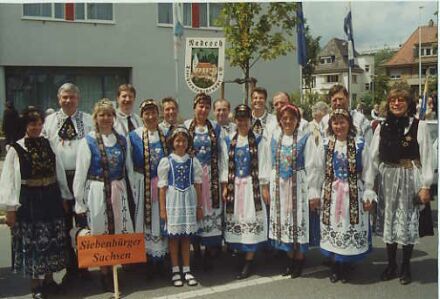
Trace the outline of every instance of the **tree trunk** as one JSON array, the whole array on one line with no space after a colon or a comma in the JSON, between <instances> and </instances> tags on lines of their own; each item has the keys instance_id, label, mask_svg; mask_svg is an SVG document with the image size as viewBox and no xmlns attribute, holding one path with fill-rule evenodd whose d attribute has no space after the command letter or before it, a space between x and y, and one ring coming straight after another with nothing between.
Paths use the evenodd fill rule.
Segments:
<instances>
[{"instance_id":1,"label":"tree trunk","mask_svg":"<svg viewBox=\"0 0 440 299\"><path fill-rule=\"evenodd\" d=\"M249 62L247 62L246 65L246 67L244 71L245 78L245 98L244 100L246 105L249 105L249 79L250 73L249 66Z\"/></svg>"}]
</instances>

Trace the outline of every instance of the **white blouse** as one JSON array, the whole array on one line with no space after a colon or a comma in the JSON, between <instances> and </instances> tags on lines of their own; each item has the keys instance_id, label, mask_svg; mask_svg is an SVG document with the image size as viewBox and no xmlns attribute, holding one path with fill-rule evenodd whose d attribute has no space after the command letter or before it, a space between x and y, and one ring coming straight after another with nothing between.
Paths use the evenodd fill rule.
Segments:
<instances>
[{"instance_id":1,"label":"white blouse","mask_svg":"<svg viewBox=\"0 0 440 299\"><path fill-rule=\"evenodd\" d=\"M306 180L308 188L308 196L309 200L312 199L320 198L321 194L321 189L324 179L324 173L322 169L321 161L317 158L320 154L321 143L316 144L314 141L313 135L310 135L307 141L303 152L304 158L304 164L306 175ZM287 146L291 146L293 143L293 136L284 135L282 141L282 145ZM279 130L272 135L270 141L273 137L277 142L281 133ZM271 172L275 161L272 161L272 153L270 152L271 155L269 159L269 168ZM299 141L302 137L300 135L298 139Z\"/></svg>"},{"instance_id":2,"label":"white blouse","mask_svg":"<svg viewBox=\"0 0 440 299\"><path fill-rule=\"evenodd\" d=\"M143 123L141 117L134 113L130 114L132 115L127 115L122 112L118 109L117 109L115 121L114 126L116 132L125 137L127 137L129 133L128 128L128 116L130 116L131 121L134 127L137 128L143 126Z\"/></svg>"},{"instance_id":3,"label":"white blouse","mask_svg":"<svg viewBox=\"0 0 440 299\"><path fill-rule=\"evenodd\" d=\"M270 162L269 164L270 156L270 151L269 144L266 137L264 133L258 145L258 156L259 176L259 180L261 185L269 184L270 176ZM219 164L219 169L220 179L221 183L228 183L228 169L229 152L227 148L226 141L222 138L222 158ZM236 147L243 147L248 145L248 140L247 136L238 135L237 139L237 143ZM235 133L230 135L231 141Z\"/></svg>"},{"instance_id":4,"label":"white blouse","mask_svg":"<svg viewBox=\"0 0 440 299\"><path fill-rule=\"evenodd\" d=\"M21 178L19 157L16 151L13 147L10 147L6 155L0 179L0 209L4 209L10 211L16 211L20 205L19 200L21 188ZM73 196L69 190L67 182L63 163L58 155L55 155L56 161L56 171L57 181L60 187L61 195L64 200L72 200ZM26 151L28 151L24 143L24 137L16 142Z\"/></svg>"},{"instance_id":5,"label":"white blouse","mask_svg":"<svg viewBox=\"0 0 440 299\"><path fill-rule=\"evenodd\" d=\"M422 185L425 188L430 188L433 179L432 154L432 143L429 130L427 125L425 121L419 121L418 129L417 134L417 140L419 147L420 160L421 164L421 169L420 173ZM380 164L379 157L379 149L380 137L381 125L379 124L376 129L370 146L371 158L373 166L372 170L366 178L366 179L371 185L375 178L378 173ZM407 134L413 122L414 118L410 118L409 126L404 129L404 134Z\"/></svg>"},{"instance_id":6,"label":"white blouse","mask_svg":"<svg viewBox=\"0 0 440 299\"><path fill-rule=\"evenodd\" d=\"M161 160L158 166L158 178L159 176L158 187L160 188L168 186L168 175L170 167L170 164L167 156L161 159ZM202 184L202 168L201 164L198 159L194 157L193 160L194 182L196 184ZM179 163L183 163L187 161L190 157L187 153L183 156L179 156L173 153L170 153L171 158Z\"/></svg>"},{"instance_id":7,"label":"white blouse","mask_svg":"<svg viewBox=\"0 0 440 299\"><path fill-rule=\"evenodd\" d=\"M90 167L91 157L91 152L88 144L86 138L83 138L78 146L78 150L81 154L77 156L76 165L76 169L73 184L73 188L74 196L76 201L75 208L76 214L84 213L87 211L87 207L84 204L84 199L85 187L87 179L88 172ZM108 135L102 135L103 142L105 147L113 147L117 142L117 137L112 133ZM96 132L94 131L88 135L96 139Z\"/></svg>"}]
</instances>

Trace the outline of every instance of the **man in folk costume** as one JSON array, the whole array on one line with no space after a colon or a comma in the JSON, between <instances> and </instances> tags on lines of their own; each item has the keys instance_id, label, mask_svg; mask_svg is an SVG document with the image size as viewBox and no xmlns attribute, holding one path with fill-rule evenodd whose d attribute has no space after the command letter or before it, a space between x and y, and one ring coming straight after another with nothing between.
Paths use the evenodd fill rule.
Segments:
<instances>
[{"instance_id":1,"label":"man in folk costume","mask_svg":"<svg viewBox=\"0 0 440 299\"><path fill-rule=\"evenodd\" d=\"M269 158L267 142L264 136L255 134L251 129L250 123L251 117L251 109L245 105L238 105L235 110L235 116L237 131L225 137L222 146L224 147L221 168L222 197L225 204L225 229L224 234L225 240L231 249L245 253L243 268L235 278L240 279L247 278L251 272L251 267L257 250L267 244L268 228L266 206L269 202Z\"/></svg>"},{"instance_id":2,"label":"man in folk costume","mask_svg":"<svg viewBox=\"0 0 440 299\"><path fill-rule=\"evenodd\" d=\"M174 128L178 125L179 106L177 102L174 98L170 97L166 97L162 99L161 104L162 108L163 120L159 125L159 126L165 134L167 134Z\"/></svg>"},{"instance_id":3,"label":"man in folk costume","mask_svg":"<svg viewBox=\"0 0 440 299\"><path fill-rule=\"evenodd\" d=\"M59 89L57 95L60 108L57 112L50 115L46 118L43 129L43 135L48 138L52 146L55 150L55 154L59 156L64 166L69 189L73 193L72 185L76 167L76 161L78 150L78 146L82 138L93 129L93 123L91 115L78 110L78 106L80 98L80 92L78 87L71 83L65 83ZM67 249L67 269L66 274L63 279L63 283L68 281L78 273L77 263L74 251L71 244L69 233L73 226L73 220L75 216L74 208L75 200L65 201L66 219ZM79 273L86 274L86 270Z\"/></svg>"},{"instance_id":4,"label":"man in folk costume","mask_svg":"<svg viewBox=\"0 0 440 299\"><path fill-rule=\"evenodd\" d=\"M332 110L339 109L343 109L348 110L352 118L354 126L355 126L357 131L357 135L364 137L366 143L370 144L372 137L372 130L369 122L367 118L363 114L359 112L354 109L350 111L348 105L349 107L349 94L346 88L340 84L336 84L329 90L328 95L330 102L331 108ZM321 121L324 131L327 132L328 128L330 114L328 114L323 117Z\"/></svg>"},{"instance_id":5,"label":"man in folk costume","mask_svg":"<svg viewBox=\"0 0 440 299\"><path fill-rule=\"evenodd\" d=\"M261 87L257 87L253 89L251 94L252 124L252 130L257 134L261 135L265 133L269 127L277 123L275 115L269 113L266 108L267 94L267 90Z\"/></svg>"},{"instance_id":6,"label":"man in folk costume","mask_svg":"<svg viewBox=\"0 0 440 299\"><path fill-rule=\"evenodd\" d=\"M119 86L117 93L117 99L118 107L116 111L116 118L114 126L117 133L125 137L127 137L130 132L139 127L142 126L142 121L140 117L134 113L134 106L136 95L136 90L133 85L129 84L123 84Z\"/></svg>"},{"instance_id":7,"label":"man in folk costume","mask_svg":"<svg viewBox=\"0 0 440 299\"><path fill-rule=\"evenodd\" d=\"M230 114L231 110L230 103L228 100L224 99L219 99L215 100L213 105L214 109L214 112L217 123L221 126L225 134L229 134L236 130L236 128L235 123L230 120Z\"/></svg>"}]
</instances>

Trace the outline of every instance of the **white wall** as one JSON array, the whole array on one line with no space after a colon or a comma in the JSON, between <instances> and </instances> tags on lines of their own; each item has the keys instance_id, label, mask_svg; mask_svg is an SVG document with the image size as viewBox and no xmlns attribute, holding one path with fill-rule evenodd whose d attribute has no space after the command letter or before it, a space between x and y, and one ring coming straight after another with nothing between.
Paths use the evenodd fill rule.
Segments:
<instances>
[{"instance_id":1,"label":"white wall","mask_svg":"<svg viewBox=\"0 0 440 299\"><path fill-rule=\"evenodd\" d=\"M116 3L114 7L115 24L92 24L26 20L22 19L22 4L0 4L0 66L53 66L86 67L132 67L132 83L136 86L139 102L146 97L160 99L169 95L174 96L174 71L172 27L157 27L157 4L150 3L124 4ZM259 61L250 72L258 81L257 85L267 87L270 96L280 89L291 92L299 88L299 70L296 60L295 52L271 62ZM179 95L181 102L181 113L186 117L191 116L193 92L189 90L184 80L184 47L179 50ZM229 84L226 88L226 98L230 99L234 106L242 101L242 87ZM222 32L189 29L185 31L185 37L203 37L222 36ZM243 76L238 68L225 65L225 80L231 80ZM5 84L0 71L0 96ZM220 90L211 96L217 99Z\"/></svg>"}]
</instances>

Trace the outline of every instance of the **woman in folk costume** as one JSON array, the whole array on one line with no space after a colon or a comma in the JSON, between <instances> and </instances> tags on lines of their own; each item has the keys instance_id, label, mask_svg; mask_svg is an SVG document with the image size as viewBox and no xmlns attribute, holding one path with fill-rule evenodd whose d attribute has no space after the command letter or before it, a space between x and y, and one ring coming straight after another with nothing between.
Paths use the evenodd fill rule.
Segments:
<instances>
[{"instance_id":1,"label":"woman in folk costume","mask_svg":"<svg viewBox=\"0 0 440 299\"><path fill-rule=\"evenodd\" d=\"M236 279L246 279L250 274L251 266L256 252L261 246L266 244L267 238L267 215L266 206L269 202L269 164L267 143L264 137L260 135L255 135L251 129L251 109L245 105L238 105L235 110L235 118L237 129L233 134L225 137L223 144L225 154L222 160L221 172L222 196L225 203L225 228L224 237L231 249L240 251L245 253L244 265Z\"/></svg>"},{"instance_id":2,"label":"woman in folk costume","mask_svg":"<svg viewBox=\"0 0 440 299\"><path fill-rule=\"evenodd\" d=\"M325 175L321 205L321 232L320 245L322 253L333 260L330 279L333 283L339 280L345 283L348 279L348 263L359 261L366 257L371 248L371 240L368 211L372 208L372 201L376 201L376 194L372 189L374 184L364 185L364 181L367 174L371 169L368 146L362 137L356 137L356 132L350 115L346 109L334 109L331 114L329 120L328 139L321 157L316 157L316 161L321 160L322 169L325 170Z\"/></svg>"},{"instance_id":3,"label":"woman in folk costume","mask_svg":"<svg viewBox=\"0 0 440 299\"><path fill-rule=\"evenodd\" d=\"M286 103L276 115L281 129L272 135L270 139L271 156L270 161L271 165L270 186L271 199L270 204L269 237L271 245L275 248L287 252L290 261L283 275L295 278L301 275L304 259L304 254L308 249L310 227L309 222L309 199L319 199L321 190L322 178L322 172L320 168L312 168L317 164L312 162L318 148L313 138L309 138L310 133L299 137L300 110L294 105Z\"/></svg>"},{"instance_id":4,"label":"woman in folk costume","mask_svg":"<svg viewBox=\"0 0 440 299\"><path fill-rule=\"evenodd\" d=\"M200 255L200 244L206 247L203 263L205 270L212 268L212 263L210 259L215 255L222 244L222 202L220 197L219 182L219 168L221 156L221 141L223 137L221 127L215 122L208 119L209 114L211 107L211 97L204 93L200 93L195 96L193 105L194 111L194 119L187 120L184 124L189 131L193 142L190 151L200 162L203 170L202 199L202 205L204 216L200 224L201 232L193 240L193 244L196 255Z\"/></svg>"},{"instance_id":5,"label":"woman in folk costume","mask_svg":"<svg viewBox=\"0 0 440 299\"><path fill-rule=\"evenodd\" d=\"M188 153L191 142L191 138L187 128L180 126L172 130L169 140L169 149L173 152L167 157L162 158L158 166L160 207L160 218L166 223L165 228L165 232L168 236L171 262L172 266L172 282L175 287L182 287L184 281L190 286L196 286L198 283L190 269L190 255L191 237L195 235L198 231L199 227L197 222L201 220L203 216L203 211L201 203L202 177L202 168L200 163L196 157L192 158ZM181 256L182 263L182 271L180 271L179 262Z\"/></svg>"},{"instance_id":6,"label":"woman in folk costume","mask_svg":"<svg viewBox=\"0 0 440 299\"><path fill-rule=\"evenodd\" d=\"M55 155L48 140L41 136L44 119L44 114L34 107L29 107L23 111L23 124L27 134L23 138L12 144L6 155L0 180L0 209L7 211L6 222L11 228L12 241L12 268L14 272L20 272L32 279L31 282L32 298L46 298L47 292L58 290L58 285L54 282L52 274L65 268L65 230L63 200L73 199L69 190L63 165L59 157Z\"/></svg>"},{"instance_id":7,"label":"woman in folk costume","mask_svg":"<svg viewBox=\"0 0 440 299\"><path fill-rule=\"evenodd\" d=\"M378 205L378 216L376 230L386 244L388 259L388 265L381 275L381 280L389 280L396 277L397 272L396 253L398 244L402 245L403 250L400 277L400 284L407 284L411 282L410 263L413 248L419 239L419 211L425 209L429 209L430 187L433 178L432 159L432 143L426 123L415 118L415 103L407 90L398 87L391 90L387 99L387 117L375 130L371 146L371 154L374 172L367 178L370 182L374 181L376 174L379 174Z\"/></svg>"},{"instance_id":8,"label":"woman in folk costume","mask_svg":"<svg viewBox=\"0 0 440 299\"><path fill-rule=\"evenodd\" d=\"M151 276L156 272L163 273L163 260L168 251L168 240L162 236L159 213L158 180L157 168L161 159L168 155L166 140L166 133L161 130L158 125L159 113L159 108L156 102L152 99L148 99L143 101L140 107L140 112L144 125L129 133L127 168L133 193L136 208L134 217L135 225L135 231L141 233L145 233L145 241L146 251L149 257L148 261L149 269L147 275Z\"/></svg>"},{"instance_id":9,"label":"woman in folk costume","mask_svg":"<svg viewBox=\"0 0 440 299\"><path fill-rule=\"evenodd\" d=\"M73 188L76 202L75 209L80 218L86 218L91 235L133 233L133 223L129 213L127 191L127 187L124 180L126 159L126 139L113 130L114 119L116 114L111 101L107 99L103 99L95 104L93 118L96 128L85 137L81 142L78 149L81 154L77 159ZM113 291L113 285L110 267L101 267L101 283L104 291Z\"/></svg>"}]
</instances>

